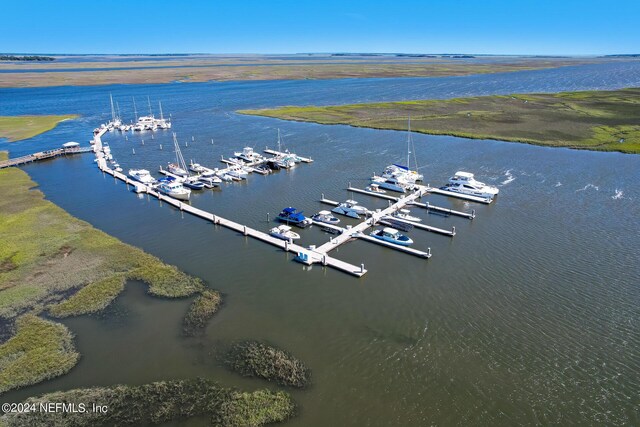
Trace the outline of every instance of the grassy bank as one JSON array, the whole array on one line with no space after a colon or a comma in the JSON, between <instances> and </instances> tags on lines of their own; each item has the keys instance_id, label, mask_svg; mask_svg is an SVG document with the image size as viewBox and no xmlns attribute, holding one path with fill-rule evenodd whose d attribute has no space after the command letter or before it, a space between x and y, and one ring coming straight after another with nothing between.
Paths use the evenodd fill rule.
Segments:
<instances>
[{"instance_id":1,"label":"grassy bank","mask_svg":"<svg viewBox=\"0 0 640 427\"><path fill-rule=\"evenodd\" d=\"M11 389L36 383L46 379L61 375L69 371L78 361L79 355L75 350L73 343L73 336L64 325L45 320L33 315L23 315L16 321L16 333L12 338L0 346L0 394Z\"/></svg>"},{"instance_id":2,"label":"grassy bank","mask_svg":"<svg viewBox=\"0 0 640 427\"><path fill-rule=\"evenodd\" d=\"M64 120L73 119L79 117L78 115L41 115L39 116L0 116L0 138L6 138L11 142L27 139L48 131L56 127L58 123Z\"/></svg>"},{"instance_id":3,"label":"grassy bank","mask_svg":"<svg viewBox=\"0 0 640 427\"><path fill-rule=\"evenodd\" d=\"M407 117L411 117L412 130L427 134L450 135L476 139L491 139L549 146L640 154L640 88L611 91L564 92L555 94L534 94L503 96L490 96L441 100L427 100L320 107L300 107L292 106L263 110L240 110L238 113L325 124L342 124L380 129L407 130Z\"/></svg>"},{"instance_id":4,"label":"grassy bank","mask_svg":"<svg viewBox=\"0 0 640 427\"><path fill-rule=\"evenodd\" d=\"M19 414L6 414L0 418L0 425L13 427L24 426L32 427L57 425L63 426L142 425L166 423L173 420L198 416L208 416L211 425L234 426L259 426L271 423L284 421L293 415L295 408L294 402L287 393L262 390L251 392L241 392L234 389L224 388L212 381L198 379L194 380L157 382L140 386L127 386L123 385L73 390L53 393L29 399L25 402L39 406L41 402L74 403L78 409L81 403L88 409L84 412L59 411L54 413L45 413L41 411ZM95 405L107 405L107 412L98 412L90 410Z\"/></svg>"},{"instance_id":5,"label":"grassy bank","mask_svg":"<svg viewBox=\"0 0 640 427\"><path fill-rule=\"evenodd\" d=\"M458 61L449 59L389 58L379 58L355 61L342 58L327 58L322 61L286 61L261 58L246 58L242 60L217 59L199 60L145 61L133 65L133 69L114 69L123 67L123 63L71 63L75 71L63 71L68 64L47 64L46 68L58 68L57 72L42 71L43 65L22 64L3 67L9 72L13 68L20 71L0 73L0 87L29 87L157 83L223 81L255 80L366 78L399 77L426 77L455 76L543 69L605 61L604 59L566 58L519 58L515 57L493 62ZM91 70L98 64L100 68L115 68L112 70ZM27 72L31 66L35 72ZM132 66L127 62L126 67Z\"/></svg>"},{"instance_id":6,"label":"grassy bank","mask_svg":"<svg viewBox=\"0 0 640 427\"><path fill-rule=\"evenodd\" d=\"M76 219L54 204L45 199L39 190L29 190L36 185L25 172L15 168L0 169L0 287L0 321L7 325L16 322L19 337L25 313L45 313L57 318L96 312L103 309L117 297L128 279L142 280L148 284L148 292L153 295L172 298L189 296L203 291L205 285L198 279L190 276L146 253L96 229L86 222ZM41 345L40 335L25 333L19 342L27 341L24 346L34 345L36 350L22 353L11 351L17 345L10 340L0 346L6 353L0 360L0 368L18 362L23 366L38 365L43 357L59 358L58 362L44 364L46 373L29 370L2 370L2 391L32 383L66 372L69 360L62 352L50 351L56 345L67 348L72 347L71 339L61 342L59 333L51 335L51 342Z\"/></svg>"}]
</instances>

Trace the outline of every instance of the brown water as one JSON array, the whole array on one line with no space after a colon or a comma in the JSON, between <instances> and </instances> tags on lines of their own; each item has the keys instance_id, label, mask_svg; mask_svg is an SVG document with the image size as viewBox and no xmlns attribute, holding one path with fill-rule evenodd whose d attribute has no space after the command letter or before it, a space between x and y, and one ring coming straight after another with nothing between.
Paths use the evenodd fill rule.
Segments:
<instances>
[{"instance_id":1,"label":"brown water","mask_svg":"<svg viewBox=\"0 0 640 427\"><path fill-rule=\"evenodd\" d=\"M438 186L457 170L471 170L479 179L500 186L501 194L493 205L483 206L433 195L427 201L460 210L477 209L477 219L446 218L413 209L429 225L458 229L454 239L416 230L410 233L419 249L431 248L434 256L427 261L364 242L351 242L334 254L356 265L363 261L370 272L360 280L320 266L309 268L292 261L291 255L127 192L125 186L99 174L89 155L25 167L48 197L78 217L201 278L224 294L225 304L200 338L182 338L179 331L189 300L171 301L146 297L143 285L133 283L104 314L64 321L76 334L82 362L66 376L5 395L7 401L55 390L120 383L140 384L155 380L202 376L248 390L271 385L258 380L240 378L221 367L216 356L236 339L265 339L294 353L313 369L313 385L308 391L290 391L300 405L300 414L286 425L438 425L483 424L638 425L640 363L638 238L640 187L640 156L554 149L508 143L415 135L417 155L427 182ZM406 156L404 133L287 122L234 115L236 108L301 103L334 103L386 99L396 99L640 85L640 66L618 65L607 68L594 66L466 78L345 80L333 82L280 82L71 88L0 91L0 112L85 112L80 122L64 122L56 131L10 147L15 153L70 140L85 141L108 107L108 93L121 100L149 93L162 100L166 112L171 111L185 157L213 167L221 154L228 155L246 145L260 148L275 141L275 127L282 128L286 146L317 161L299 168L196 195L192 204L267 231L266 215L291 204L310 213L320 210L320 192L333 199L347 199L346 184L363 187L371 173ZM171 159L169 133L123 137L116 133L106 137L123 168L146 166L151 170ZM330 237L316 229L302 230L304 244L322 243ZM385 206L385 202L357 194L354 198L370 208Z\"/></svg>"}]
</instances>

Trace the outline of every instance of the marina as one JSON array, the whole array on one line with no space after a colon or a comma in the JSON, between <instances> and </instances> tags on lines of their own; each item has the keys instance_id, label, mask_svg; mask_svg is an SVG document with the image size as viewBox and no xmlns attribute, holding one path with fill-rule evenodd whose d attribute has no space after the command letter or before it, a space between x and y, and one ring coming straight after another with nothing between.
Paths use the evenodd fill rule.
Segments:
<instances>
[{"instance_id":1,"label":"marina","mask_svg":"<svg viewBox=\"0 0 640 427\"><path fill-rule=\"evenodd\" d=\"M174 166L178 173L160 167L159 171L166 176L159 184L146 180L134 180L108 166L101 137L109 130L107 126L96 131L94 135L93 147L100 170L129 185L133 185L136 193L147 194L171 205L180 210L237 232L244 236L259 240L296 255L294 259L306 265L319 264L337 269L360 278L367 272L363 263L359 266L345 262L327 254L344 244L355 239L376 244L408 254L427 259L431 257L431 248L424 251L408 247L406 243L413 244L413 240L400 234L393 228L384 228L384 238L377 237L375 233L383 233L378 230L369 235L365 231L378 225L395 226L399 228L415 228L452 237L456 234L455 227L450 231L417 222L417 218L408 215L407 207L414 205L430 210L470 218L475 217L475 213L466 213L416 202L430 190L428 186L416 186L414 191L403 197L394 197L378 192L373 192L354 188L349 185L348 190L389 200L389 206L383 209L370 210L360 205L354 200L350 199L342 203L326 199L323 194L319 202L335 206L333 211L357 219L366 218L355 226L340 227L336 224L340 221L327 211L322 211L313 218L307 218L294 208L286 208L275 218L284 224L273 228L267 233L230 220L190 205L188 188L182 189L182 183L187 187L191 178L187 172L183 176L182 171L187 169L174 133L174 140L178 167ZM291 231L290 224L303 228L313 223L336 236L320 246L312 245L306 247L293 243L301 236ZM269 162L269 158L258 157L254 162L240 163L222 158L227 167L222 169L213 169L191 162L189 169L199 171L193 178L206 174L225 175L240 171L245 167L252 167ZM266 149L266 153L277 157L292 154ZM312 159L300 157L300 161L311 163ZM249 149L245 148L243 152L251 160Z\"/></svg>"}]
</instances>

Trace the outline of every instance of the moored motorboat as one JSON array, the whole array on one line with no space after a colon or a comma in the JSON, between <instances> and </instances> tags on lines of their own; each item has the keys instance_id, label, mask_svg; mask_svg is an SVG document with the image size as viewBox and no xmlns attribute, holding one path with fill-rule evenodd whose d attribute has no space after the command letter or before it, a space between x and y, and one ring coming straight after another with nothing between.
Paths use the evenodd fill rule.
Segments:
<instances>
[{"instance_id":1,"label":"moored motorboat","mask_svg":"<svg viewBox=\"0 0 640 427\"><path fill-rule=\"evenodd\" d=\"M370 235L380 240L387 241L387 242L403 246L408 246L413 244L413 240L407 236L402 234L398 230L388 227L384 227L386 228L374 230Z\"/></svg>"},{"instance_id":2,"label":"moored motorboat","mask_svg":"<svg viewBox=\"0 0 640 427\"><path fill-rule=\"evenodd\" d=\"M414 216L410 215L410 210L406 209L401 209L393 213L392 212L392 217L403 220L415 222L421 222L422 220L421 218Z\"/></svg>"},{"instance_id":3,"label":"moored motorboat","mask_svg":"<svg viewBox=\"0 0 640 427\"><path fill-rule=\"evenodd\" d=\"M205 184L199 181L184 180L183 184L184 186L190 189L195 190L202 190L205 188Z\"/></svg>"},{"instance_id":4,"label":"moored motorboat","mask_svg":"<svg viewBox=\"0 0 640 427\"><path fill-rule=\"evenodd\" d=\"M149 171L145 169L130 169L128 173L130 177L144 184L149 185L156 183L156 179L152 177Z\"/></svg>"},{"instance_id":5,"label":"moored motorboat","mask_svg":"<svg viewBox=\"0 0 640 427\"><path fill-rule=\"evenodd\" d=\"M490 199L497 195L500 190L496 187L487 185L474 179L474 174L469 172L457 171L454 176L449 179L449 184L440 188L443 190L450 191L473 196Z\"/></svg>"},{"instance_id":6,"label":"moored motorboat","mask_svg":"<svg viewBox=\"0 0 640 427\"><path fill-rule=\"evenodd\" d=\"M160 183L157 188L160 192L175 199L187 201L190 199L191 190L189 188L185 188L182 183L178 182L174 179L170 178L164 178L159 181Z\"/></svg>"},{"instance_id":7,"label":"moored motorboat","mask_svg":"<svg viewBox=\"0 0 640 427\"><path fill-rule=\"evenodd\" d=\"M371 212L366 208L360 205L354 200L346 200L345 202L339 203L339 205L332 210L332 212L347 216L352 218L359 219L361 215L367 215Z\"/></svg>"},{"instance_id":8,"label":"moored motorboat","mask_svg":"<svg viewBox=\"0 0 640 427\"><path fill-rule=\"evenodd\" d=\"M273 228L270 230L269 234L275 237L280 239L289 241L301 238L299 234L291 231L291 227L283 224Z\"/></svg>"},{"instance_id":9,"label":"moored motorboat","mask_svg":"<svg viewBox=\"0 0 640 427\"><path fill-rule=\"evenodd\" d=\"M374 183L371 184L364 189L367 191L373 193L381 194L385 194L386 192L385 190L381 189L379 185Z\"/></svg>"},{"instance_id":10,"label":"moored motorboat","mask_svg":"<svg viewBox=\"0 0 640 427\"><path fill-rule=\"evenodd\" d=\"M296 225L296 226L304 228L312 223L311 219L304 216L302 211L298 212L296 208L288 207L284 209L277 215L276 220L290 224Z\"/></svg>"},{"instance_id":11,"label":"moored motorboat","mask_svg":"<svg viewBox=\"0 0 640 427\"><path fill-rule=\"evenodd\" d=\"M312 216L311 219L315 221L323 223L332 225L336 225L340 223L340 219L336 218L335 216L330 213L332 212L325 210L323 210L318 213Z\"/></svg>"},{"instance_id":12,"label":"moored motorboat","mask_svg":"<svg viewBox=\"0 0 640 427\"><path fill-rule=\"evenodd\" d=\"M202 173L206 171L206 168L205 168L198 163L193 163L195 162L191 161L189 167L190 170L197 173Z\"/></svg>"},{"instance_id":13,"label":"moored motorboat","mask_svg":"<svg viewBox=\"0 0 640 427\"><path fill-rule=\"evenodd\" d=\"M178 176L185 177L189 175L187 171L186 170L175 163L168 163L167 170L174 175Z\"/></svg>"}]
</instances>

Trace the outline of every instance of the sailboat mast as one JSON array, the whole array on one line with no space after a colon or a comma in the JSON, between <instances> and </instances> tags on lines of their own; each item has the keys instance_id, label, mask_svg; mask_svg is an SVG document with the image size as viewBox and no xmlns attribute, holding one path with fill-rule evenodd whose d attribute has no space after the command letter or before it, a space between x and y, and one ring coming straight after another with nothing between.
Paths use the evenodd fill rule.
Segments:
<instances>
[{"instance_id":1,"label":"sailboat mast","mask_svg":"<svg viewBox=\"0 0 640 427\"><path fill-rule=\"evenodd\" d=\"M149 95L147 98L148 98L148 102L149 112L150 117L153 117L150 101Z\"/></svg>"},{"instance_id":2,"label":"sailboat mast","mask_svg":"<svg viewBox=\"0 0 640 427\"><path fill-rule=\"evenodd\" d=\"M114 105L112 95L110 92L111 114L112 112L112 121L115 121L116 118L115 115Z\"/></svg>"},{"instance_id":3,"label":"sailboat mast","mask_svg":"<svg viewBox=\"0 0 640 427\"><path fill-rule=\"evenodd\" d=\"M136 97L132 97L133 101L134 113L136 121L138 121L138 116L136 107L135 98Z\"/></svg>"},{"instance_id":4,"label":"sailboat mast","mask_svg":"<svg viewBox=\"0 0 640 427\"><path fill-rule=\"evenodd\" d=\"M281 150L281 141L280 134L280 130L278 127L278 137L277 141L278 145L278 152L282 151Z\"/></svg>"},{"instance_id":5,"label":"sailboat mast","mask_svg":"<svg viewBox=\"0 0 640 427\"><path fill-rule=\"evenodd\" d=\"M160 117L161 120L164 120L162 108L161 101L159 101Z\"/></svg>"},{"instance_id":6,"label":"sailboat mast","mask_svg":"<svg viewBox=\"0 0 640 427\"><path fill-rule=\"evenodd\" d=\"M119 106L118 102L116 102L116 111L118 120L121 120L121 117L120 113Z\"/></svg>"},{"instance_id":7,"label":"sailboat mast","mask_svg":"<svg viewBox=\"0 0 640 427\"><path fill-rule=\"evenodd\" d=\"M410 120L410 116L409 114L408 121L408 127L407 146L407 161L406 165L409 170L410 166L410 156L411 150L410 146L411 140L411 128L410 124L411 124Z\"/></svg>"}]
</instances>

